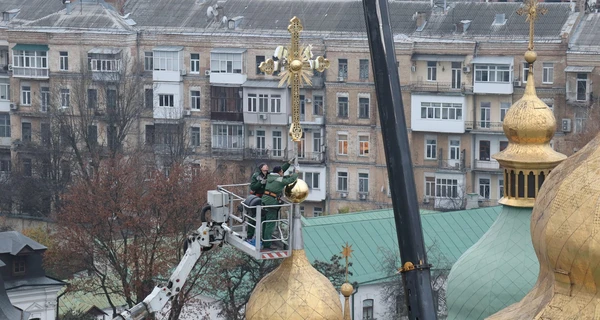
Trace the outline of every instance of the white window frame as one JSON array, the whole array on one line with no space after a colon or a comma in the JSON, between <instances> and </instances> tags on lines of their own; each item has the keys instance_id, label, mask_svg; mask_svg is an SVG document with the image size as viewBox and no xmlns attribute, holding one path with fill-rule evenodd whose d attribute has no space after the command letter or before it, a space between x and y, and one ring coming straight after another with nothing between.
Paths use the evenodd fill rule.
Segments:
<instances>
[{"instance_id":1,"label":"white window frame","mask_svg":"<svg viewBox=\"0 0 600 320\"><path fill-rule=\"evenodd\" d=\"M10 138L11 136L11 127L10 114L6 113L2 113L4 114L0 114L0 137Z\"/></svg>"},{"instance_id":2,"label":"white window frame","mask_svg":"<svg viewBox=\"0 0 600 320\"><path fill-rule=\"evenodd\" d=\"M323 213L323 208L321 207L314 207L313 210L313 217L318 217L322 215Z\"/></svg>"},{"instance_id":3,"label":"white window frame","mask_svg":"<svg viewBox=\"0 0 600 320\"><path fill-rule=\"evenodd\" d=\"M190 128L190 140L191 146L195 147L199 147L201 144L201 128L197 126L193 126L191 127Z\"/></svg>"},{"instance_id":4,"label":"white window frame","mask_svg":"<svg viewBox=\"0 0 600 320\"><path fill-rule=\"evenodd\" d=\"M421 102L421 119L451 120L457 120L461 122L462 118L463 105L460 103L451 103L429 102Z\"/></svg>"},{"instance_id":5,"label":"white window frame","mask_svg":"<svg viewBox=\"0 0 600 320\"><path fill-rule=\"evenodd\" d=\"M444 178L436 178L436 198L445 198L456 199L460 198L460 194L458 189L459 187L458 179Z\"/></svg>"},{"instance_id":6,"label":"white window frame","mask_svg":"<svg viewBox=\"0 0 600 320\"><path fill-rule=\"evenodd\" d=\"M322 152L321 148L322 140L322 135L320 131L315 131L312 133L313 139L313 152L317 153L321 153Z\"/></svg>"},{"instance_id":7,"label":"white window frame","mask_svg":"<svg viewBox=\"0 0 600 320\"><path fill-rule=\"evenodd\" d=\"M190 53L190 73L193 74L199 74L200 72L200 53ZM197 55L197 58L194 57L194 55Z\"/></svg>"},{"instance_id":8,"label":"white window frame","mask_svg":"<svg viewBox=\"0 0 600 320\"><path fill-rule=\"evenodd\" d=\"M19 76L21 75L39 77L48 77L48 55L47 51L31 51L13 50L13 75Z\"/></svg>"},{"instance_id":9,"label":"white window frame","mask_svg":"<svg viewBox=\"0 0 600 320\"><path fill-rule=\"evenodd\" d=\"M348 171L346 170L342 170L338 169L336 173L336 190L339 192L348 192L348 186L349 180ZM341 187L340 185L343 180L343 183L341 184L345 184L344 188L339 188Z\"/></svg>"},{"instance_id":10,"label":"white window frame","mask_svg":"<svg viewBox=\"0 0 600 320\"><path fill-rule=\"evenodd\" d=\"M359 79L362 80L368 80L369 76L369 70L370 68L368 59L359 59Z\"/></svg>"},{"instance_id":11,"label":"white window frame","mask_svg":"<svg viewBox=\"0 0 600 320\"><path fill-rule=\"evenodd\" d=\"M269 95L264 93L258 93L258 112L261 113L268 113L269 111Z\"/></svg>"},{"instance_id":12,"label":"white window frame","mask_svg":"<svg viewBox=\"0 0 600 320\"><path fill-rule=\"evenodd\" d=\"M529 63L527 62L523 62L522 67L523 65L522 72L522 81L523 83L527 83L529 71Z\"/></svg>"},{"instance_id":13,"label":"white window frame","mask_svg":"<svg viewBox=\"0 0 600 320\"><path fill-rule=\"evenodd\" d=\"M60 89L60 94L61 108L69 108L70 106L70 90L67 88L64 88Z\"/></svg>"},{"instance_id":14,"label":"white window frame","mask_svg":"<svg viewBox=\"0 0 600 320\"><path fill-rule=\"evenodd\" d=\"M542 76L542 83L545 84L553 84L554 74L554 63L550 62L543 62L542 65L543 69Z\"/></svg>"},{"instance_id":15,"label":"white window frame","mask_svg":"<svg viewBox=\"0 0 600 320\"><path fill-rule=\"evenodd\" d=\"M348 75L348 59L344 58L338 58L338 77L341 78L347 79Z\"/></svg>"},{"instance_id":16,"label":"white window frame","mask_svg":"<svg viewBox=\"0 0 600 320\"><path fill-rule=\"evenodd\" d=\"M359 144L358 153L359 156L368 157L370 154L370 135L366 134L359 134L358 137ZM366 137L366 141L360 140ZM367 146L366 147L366 148L363 147Z\"/></svg>"},{"instance_id":17,"label":"white window frame","mask_svg":"<svg viewBox=\"0 0 600 320\"><path fill-rule=\"evenodd\" d=\"M247 98L248 96L248 112L257 112L258 99L257 98L258 95L255 93L248 93Z\"/></svg>"},{"instance_id":18,"label":"white window frame","mask_svg":"<svg viewBox=\"0 0 600 320\"><path fill-rule=\"evenodd\" d=\"M181 71L180 60L180 52L176 51L164 51L154 50L153 53L153 70L158 71Z\"/></svg>"},{"instance_id":19,"label":"white window frame","mask_svg":"<svg viewBox=\"0 0 600 320\"><path fill-rule=\"evenodd\" d=\"M8 83L0 83L0 100L5 101L10 101L10 84Z\"/></svg>"},{"instance_id":20,"label":"white window frame","mask_svg":"<svg viewBox=\"0 0 600 320\"><path fill-rule=\"evenodd\" d=\"M437 81L437 62L435 61L427 61L427 81Z\"/></svg>"},{"instance_id":21,"label":"white window frame","mask_svg":"<svg viewBox=\"0 0 600 320\"><path fill-rule=\"evenodd\" d=\"M161 107L174 107L174 94L158 94L158 106Z\"/></svg>"},{"instance_id":22,"label":"white window frame","mask_svg":"<svg viewBox=\"0 0 600 320\"><path fill-rule=\"evenodd\" d=\"M437 160L437 136L427 135L425 137L425 149L424 158L427 160Z\"/></svg>"},{"instance_id":23,"label":"white window frame","mask_svg":"<svg viewBox=\"0 0 600 320\"><path fill-rule=\"evenodd\" d=\"M154 69L154 61L153 52L151 51L145 51L144 54L144 71L153 71Z\"/></svg>"},{"instance_id":24,"label":"white window frame","mask_svg":"<svg viewBox=\"0 0 600 320\"><path fill-rule=\"evenodd\" d=\"M281 113L281 94L271 94L270 97L270 109L271 113Z\"/></svg>"},{"instance_id":25,"label":"white window frame","mask_svg":"<svg viewBox=\"0 0 600 320\"><path fill-rule=\"evenodd\" d=\"M242 74L243 66L243 60L242 53L211 53L211 73L237 74Z\"/></svg>"},{"instance_id":26,"label":"white window frame","mask_svg":"<svg viewBox=\"0 0 600 320\"><path fill-rule=\"evenodd\" d=\"M504 195L504 178L500 176L498 179L498 195L499 193L498 199L501 199Z\"/></svg>"},{"instance_id":27,"label":"white window frame","mask_svg":"<svg viewBox=\"0 0 600 320\"><path fill-rule=\"evenodd\" d=\"M491 191L491 177L487 176L482 176L478 178L478 189L479 197L485 199L490 199Z\"/></svg>"},{"instance_id":28,"label":"white window frame","mask_svg":"<svg viewBox=\"0 0 600 320\"><path fill-rule=\"evenodd\" d=\"M190 90L190 107L192 111L200 111L201 107L201 92L200 88L195 88Z\"/></svg>"},{"instance_id":29,"label":"white window frame","mask_svg":"<svg viewBox=\"0 0 600 320\"><path fill-rule=\"evenodd\" d=\"M337 116L340 118L349 118L349 96L346 94L338 94L337 97L336 101L337 109ZM345 115L340 112L342 110L341 107L345 110ZM345 101L340 101L340 98L345 99ZM340 105L343 104L345 105Z\"/></svg>"},{"instance_id":30,"label":"white window frame","mask_svg":"<svg viewBox=\"0 0 600 320\"><path fill-rule=\"evenodd\" d=\"M259 150L266 150L266 130L256 130L256 141L255 148Z\"/></svg>"},{"instance_id":31,"label":"white window frame","mask_svg":"<svg viewBox=\"0 0 600 320\"><path fill-rule=\"evenodd\" d=\"M59 70L62 71L68 71L69 69L68 60L69 62L69 55L67 51L60 51L59 54Z\"/></svg>"},{"instance_id":32,"label":"white window frame","mask_svg":"<svg viewBox=\"0 0 600 320\"><path fill-rule=\"evenodd\" d=\"M337 154L340 155L348 155L348 146L349 134L346 132L338 132L337 135ZM341 139L344 138L346 139Z\"/></svg>"},{"instance_id":33,"label":"white window frame","mask_svg":"<svg viewBox=\"0 0 600 320\"><path fill-rule=\"evenodd\" d=\"M461 150L460 151L461 145L461 141L459 137L449 137L448 140L448 145L449 143L448 150L448 159L451 160L460 160L460 156ZM459 142L456 145L455 142Z\"/></svg>"},{"instance_id":34,"label":"white window frame","mask_svg":"<svg viewBox=\"0 0 600 320\"><path fill-rule=\"evenodd\" d=\"M28 84L21 84L21 105L28 106L32 105L31 104L31 88L30 84L26 83Z\"/></svg>"},{"instance_id":35,"label":"white window frame","mask_svg":"<svg viewBox=\"0 0 600 320\"><path fill-rule=\"evenodd\" d=\"M307 184L308 185L310 190L320 190L320 172L304 172L303 175L303 179Z\"/></svg>"},{"instance_id":36,"label":"white window frame","mask_svg":"<svg viewBox=\"0 0 600 320\"><path fill-rule=\"evenodd\" d=\"M244 126L236 124L212 124L212 148L225 149L242 149L244 145Z\"/></svg>"},{"instance_id":37,"label":"white window frame","mask_svg":"<svg viewBox=\"0 0 600 320\"><path fill-rule=\"evenodd\" d=\"M50 87L46 85L40 87L40 112L47 112L50 105Z\"/></svg>"},{"instance_id":38,"label":"white window frame","mask_svg":"<svg viewBox=\"0 0 600 320\"><path fill-rule=\"evenodd\" d=\"M436 186L435 182L436 182L435 176L436 175L432 174L425 173L424 180L424 197L427 198L432 199L430 198L435 198Z\"/></svg>"},{"instance_id":39,"label":"white window frame","mask_svg":"<svg viewBox=\"0 0 600 320\"><path fill-rule=\"evenodd\" d=\"M491 128L491 102L485 101L481 101L480 104L480 123L479 128L484 128L488 129Z\"/></svg>"},{"instance_id":40,"label":"white window frame","mask_svg":"<svg viewBox=\"0 0 600 320\"><path fill-rule=\"evenodd\" d=\"M282 149L283 151L282 142L282 136L283 136L281 131L275 130L277 131L272 131L272 138L273 142L272 149L272 156L275 157L282 157Z\"/></svg>"},{"instance_id":41,"label":"white window frame","mask_svg":"<svg viewBox=\"0 0 600 320\"><path fill-rule=\"evenodd\" d=\"M360 170L357 174L358 183L357 188L358 188L358 192L362 194L369 193L370 173L367 171Z\"/></svg>"},{"instance_id":42,"label":"white window frame","mask_svg":"<svg viewBox=\"0 0 600 320\"><path fill-rule=\"evenodd\" d=\"M511 83L511 70L510 65L485 65L475 64L475 77L474 82L483 83ZM503 76L507 76L505 81ZM485 75L486 80L483 79ZM500 81L497 79L503 79Z\"/></svg>"},{"instance_id":43,"label":"white window frame","mask_svg":"<svg viewBox=\"0 0 600 320\"><path fill-rule=\"evenodd\" d=\"M371 112L370 103L370 95L368 94L359 94L358 97L358 110L357 114L359 119L370 119L370 110ZM364 105L366 109L366 113L365 115L362 111ZM364 103L364 99L366 99L366 104Z\"/></svg>"},{"instance_id":44,"label":"white window frame","mask_svg":"<svg viewBox=\"0 0 600 320\"><path fill-rule=\"evenodd\" d=\"M574 133L583 133L585 130L585 126L587 118L587 113L583 111L576 111L574 117Z\"/></svg>"},{"instance_id":45,"label":"white window frame","mask_svg":"<svg viewBox=\"0 0 600 320\"><path fill-rule=\"evenodd\" d=\"M503 122L509 109L510 109L511 105L509 102L500 102L500 121Z\"/></svg>"}]
</instances>

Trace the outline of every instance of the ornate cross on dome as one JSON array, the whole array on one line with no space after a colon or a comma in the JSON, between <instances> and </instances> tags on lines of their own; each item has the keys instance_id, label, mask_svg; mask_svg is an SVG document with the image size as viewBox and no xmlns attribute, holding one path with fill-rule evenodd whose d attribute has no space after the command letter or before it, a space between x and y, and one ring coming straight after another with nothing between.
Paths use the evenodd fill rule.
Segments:
<instances>
[{"instance_id":1,"label":"ornate cross on dome","mask_svg":"<svg viewBox=\"0 0 600 320\"><path fill-rule=\"evenodd\" d=\"M538 15L543 15L547 13L547 8L540 6L538 0L528 0L524 6L518 9L516 13L519 15L526 15L526 21L530 22L529 41L529 46L528 48L531 52L534 48L533 39L534 41L534 24L538 17Z\"/></svg>"},{"instance_id":2,"label":"ornate cross on dome","mask_svg":"<svg viewBox=\"0 0 600 320\"><path fill-rule=\"evenodd\" d=\"M313 60L312 47L313 46L309 45L301 49L299 41L300 33L303 29L300 19L294 16L290 21L288 29L291 35L291 41L289 49L282 46L277 47L274 54L273 59L270 58L260 64L258 69L267 74L272 75L274 72L283 70L280 74L281 79L279 85L280 87L285 83L292 88L292 122L289 133L293 141L297 142L302 140L302 129L300 125L300 87L304 84L311 85L311 77L314 70L321 72L328 68L330 64L328 60L320 56Z\"/></svg>"}]
</instances>

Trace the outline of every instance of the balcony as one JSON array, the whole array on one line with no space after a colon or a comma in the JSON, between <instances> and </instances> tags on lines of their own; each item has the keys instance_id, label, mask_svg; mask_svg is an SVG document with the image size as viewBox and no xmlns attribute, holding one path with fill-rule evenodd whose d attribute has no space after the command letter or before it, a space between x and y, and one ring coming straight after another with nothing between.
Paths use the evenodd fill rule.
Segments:
<instances>
[{"instance_id":1,"label":"balcony","mask_svg":"<svg viewBox=\"0 0 600 320\"><path fill-rule=\"evenodd\" d=\"M265 149L249 148L245 148L244 151L244 159L255 160L259 160L282 159L287 159L287 155L288 151L286 150L273 150Z\"/></svg>"},{"instance_id":2,"label":"balcony","mask_svg":"<svg viewBox=\"0 0 600 320\"><path fill-rule=\"evenodd\" d=\"M473 93L473 87L464 83L461 84L457 84L449 82L425 81L412 81L410 87L411 91L434 92L445 92L468 93Z\"/></svg>"},{"instance_id":3,"label":"balcony","mask_svg":"<svg viewBox=\"0 0 600 320\"><path fill-rule=\"evenodd\" d=\"M463 155L463 159L457 160L459 159L438 159L438 169L444 170L459 171L464 171L465 169L465 164L464 157Z\"/></svg>"},{"instance_id":4,"label":"balcony","mask_svg":"<svg viewBox=\"0 0 600 320\"><path fill-rule=\"evenodd\" d=\"M495 159L485 160L481 160L475 159L474 162L474 168L477 170L495 171L500 170L500 166L498 162L499 161L493 160Z\"/></svg>"},{"instance_id":5,"label":"balcony","mask_svg":"<svg viewBox=\"0 0 600 320\"><path fill-rule=\"evenodd\" d=\"M242 109L240 108L233 108L232 110L225 108L227 109L217 108L211 108L211 120L229 121L236 122L243 122L244 119Z\"/></svg>"},{"instance_id":6,"label":"balcony","mask_svg":"<svg viewBox=\"0 0 600 320\"><path fill-rule=\"evenodd\" d=\"M466 121L465 124L465 130L473 130L491 132L503 132L503 122L480 121Z\"/></svg>"},{"instance_id":7,"label":"balcony","mask_svg":"<svg viewBox=\"0 0 600 320\"><path fill-rule=\"evenodd\" d=\"M299 163L323 163L325 160L324 152L301 152L303 153L298 154L298 159Z\"/></svg>"},{"instance_id":8,"label":"balcony","mask_svg":"<svg viewBox=\"0 0 600 320\"><path fill-rule=\"evenodd\" d=\"M13 67L13 77L24 78L48 79L48 68L41 68L19 67Z\"/></svg>"},{"instance_id":9,"label":"balcony","mask_svg":"<svg viewBox=\"0 0 600 320\"><path fill-rule=\"evenodd\" d=\"M212 156L216 157L220 157L231 158L237 160L242 160L244 153L244 149L242 148L212 148Z\"/></svg>"}]
</instances>

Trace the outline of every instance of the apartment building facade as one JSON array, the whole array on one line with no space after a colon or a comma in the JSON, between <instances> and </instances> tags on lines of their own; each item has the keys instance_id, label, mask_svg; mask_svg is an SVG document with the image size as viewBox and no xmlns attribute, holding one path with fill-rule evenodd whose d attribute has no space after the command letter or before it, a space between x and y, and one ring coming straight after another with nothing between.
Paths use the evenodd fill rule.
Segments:
<instances>
[{"instance_id":1,"label":"apartment building facade","mask_svg":"<svg viewBox=\"0 0 600 320\"><path fill-rule=\"evenodd\" d=\"M308 216L391 206L391 199L369 52L360 8L330 1L331 9L357 18L341 27L330 17L298 16L306 23L301 42L312 43L314 55L325 55L332 63L328 71L313 74L312 84L301 88L301 123L305 132L301 144L293 144L287 135L291 118L289 89L278 85L279 77L262 74L257 65L272 55L274 47L288 43L287 12L269 11L269 16L282 16L275 24L266 22L266 7L249 11L237 1L208 1L172 7L172 16L167 18L159 5L132 0L115 9L103 1L82 0L71 7L50 7L33 18L21 19L19 14L5 22L0 45L0 130L0 169L4 172L28 166L26 152L20 142L40 136L50 93L62 108L82 103L75 93L83 90L73 80L74 74L91 74L85 92L85 103L99 106L93 136L99 144L109 144L112 133L101 110L109 110L117 93L111 91L112 73L128 68L137 72L143 110L131 127L125 145L168 156L177 135L185 147L185 156L197 167L228 172L238 180L246 180L259 163L279 164L297 152L302 170L301 175L312 190L302 210ZM424 207L446 210L463 208L469 196L484 205L493 204L501 197L502 173L491 155L507 147L501 124L507 109L523 94L525 69L522 56L528 31L523 17L513 15L519 4L455 3L445 10L416 3L391 3L396 50L419 200ZM539 58L535 66L539 94L563 119L571 115L566 102L570 97L591 99L592 79L586 80L584 94L581 63L569 67L566 47L579 13L572 12L568 4L551 4L549 14L539 19L541 36L535 38ZM556 146L564 153L562 141L574 135L566 129L564 135L555 137ZM96 25L88 23L95 16Z\"/></svg>"}]
</instances>

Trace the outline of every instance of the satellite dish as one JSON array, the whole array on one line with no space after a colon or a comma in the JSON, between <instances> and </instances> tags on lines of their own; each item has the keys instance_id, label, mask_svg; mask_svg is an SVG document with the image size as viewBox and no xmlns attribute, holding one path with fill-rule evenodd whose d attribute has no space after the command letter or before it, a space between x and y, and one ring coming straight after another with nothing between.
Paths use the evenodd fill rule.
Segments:
<instances>
[{"instance_id":1,"label":"satellite dish","mask_svg":"<svg viewBox=\"0 0 600 320\"><path fill-rule=\"evenodd\" d=\"M209 6L207 9L207 17L210 18L216 17L218 16L217 5L213 6Z\"/></svg>"}]
</instances>

